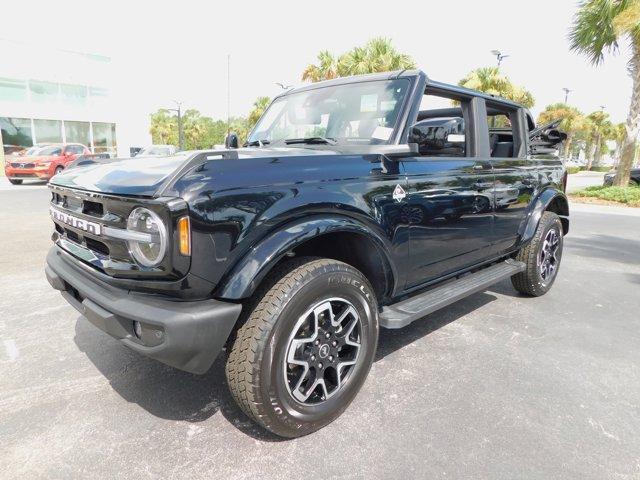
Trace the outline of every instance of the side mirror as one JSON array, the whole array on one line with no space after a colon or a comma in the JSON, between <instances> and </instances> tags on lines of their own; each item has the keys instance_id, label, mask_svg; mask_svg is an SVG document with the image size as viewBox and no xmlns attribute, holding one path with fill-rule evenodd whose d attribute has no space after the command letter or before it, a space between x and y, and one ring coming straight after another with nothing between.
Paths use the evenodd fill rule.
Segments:
<instances>
[{"instance_id":1,"label":"side mirror","mask_svg":"<svg viewBox=\"0 0 640 480\"><path fill-rule=\"evenodd\" d=\"M227 136L225 140L225 148L230 149L237 149L239 145L239 141L238 136L235 132L230 132Z\"/></svg>"}]
</instances>

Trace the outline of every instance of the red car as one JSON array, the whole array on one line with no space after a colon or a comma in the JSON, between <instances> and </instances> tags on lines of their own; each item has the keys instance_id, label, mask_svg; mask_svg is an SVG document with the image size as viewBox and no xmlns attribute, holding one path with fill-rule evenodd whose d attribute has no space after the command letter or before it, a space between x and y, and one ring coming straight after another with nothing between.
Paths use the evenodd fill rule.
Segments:
<instances>
[{"instance_id":1,"label":"red car","mask_svg":"<svg viewBox=\"0 0 640 480\"><path fill-rule=\"evenodd\" d=\"M67 165L75 160L78 156L91 153L87 147L81 144L50 144L34 151L28 155L17 157L5 157L5 174L11 183L18 186L25 179L48 180L56 174L60 173Z\"/></svg>"}]
</instances>

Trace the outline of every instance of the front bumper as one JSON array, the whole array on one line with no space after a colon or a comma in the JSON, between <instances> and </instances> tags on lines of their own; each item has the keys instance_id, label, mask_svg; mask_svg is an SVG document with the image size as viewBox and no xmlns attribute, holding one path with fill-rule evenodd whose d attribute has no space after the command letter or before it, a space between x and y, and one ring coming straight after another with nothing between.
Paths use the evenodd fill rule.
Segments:
<instances>
[{"instance_id":1,"label":"front bumper","mask_svg":"<svg viewBox=\"0 0 640 480\"><path fill-rule=\"evenodd\" d=\"M605 174L603 181L603 186L611 186L613 185L613 181L615 177L615 175L610 176L606 175Z\"/></svg>"},{"instance_id":2,"label":"front bumper","mask_svg":"<svg viewBox=\"0 0 640 480\"><path fill-rule=\"evenodd\" d=\"M27 169L23 168L5 167L5 174L8 178L17 179L32 179L47 180L54 176L50 173L51 168L47 166L47 168L33 168Z\"/></svg>"},{"instance_id":3,"label":"front bumper","mask_svg":"<svg viewBox=\"0 0 640 480\"><path fill-rule=\"evenodd\" d=\"M61 291L64 298L94 325L137 352L179 369L193 373L202 374L208 370L224 345L240 314L241 304L224 302L213 299L187 302L173 301L144 294L138 294L106 284L93 277L84 265L79 263L55 245L47 256L45 271L47 279L53 288ZM133 321L140 322L142 331L139 339L134 332Z\"/></svg>"}]
</instances>

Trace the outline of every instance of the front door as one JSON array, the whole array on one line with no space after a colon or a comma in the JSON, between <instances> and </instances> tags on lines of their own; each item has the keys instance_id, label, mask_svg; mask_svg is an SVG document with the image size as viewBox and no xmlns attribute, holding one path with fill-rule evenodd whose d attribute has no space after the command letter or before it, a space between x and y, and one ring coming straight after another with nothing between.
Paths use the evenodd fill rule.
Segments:
<instances>
[{"instance_id":1,"label":"front door","mask_svg":"<svg viewBox=\"0 0 640 480\"><path fill-rule=\"evenodd\" d=\"M403 164L407 176L406 201L409 217L409 270L407 274L407 288L411 288L478 263L487 258L493 236L493 222L492 201L493 175L490 162L466 158L445 158L415 157Z\"/></svg>"}]
</instances>

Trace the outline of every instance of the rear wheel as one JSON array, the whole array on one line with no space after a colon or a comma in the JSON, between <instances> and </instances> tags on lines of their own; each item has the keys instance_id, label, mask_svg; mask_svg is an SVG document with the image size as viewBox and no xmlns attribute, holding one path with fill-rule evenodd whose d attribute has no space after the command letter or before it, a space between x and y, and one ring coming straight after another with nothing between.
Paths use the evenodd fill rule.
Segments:
<instances>
[{"instance_id":1,"label":"rear wheel","mask_svg":"<svg viewBox=\"0 0 640 480\"><path fill-rule=\"evenodd\" d=\"M527 265L525 270L511 277L514 288L520 292L532 296L540 296L549 291L556 278L562 255L563 241L561 220L554 212L544 212L539 223L534 237L531 242L520 250L516 258Z\"/></svg>"},{"instance_id":2,"label":"rear wheel","mask_svg":"<svg viewBox=\"0 0 640 480\"><path fill-rule=\"evenodd\" d=\"M365 277L353 267L339 261L307 258L287 262L272 276L255 296L256 300L247 310L247 319L239 329L231 347L226 367L227 380L233 397L246 414L271 432L284 437L298 437L315 431L331 422L344 411L362 386L370 368L376 351L378 334L377 303L372 289Z\"/></svg>"},{"instance_id":3,"label":"rear wheel","mask_svg":"<svg viewBox=\"0 0 640 480\"><path fill-rule=\"evenodd\" d=\"M16 179L8 178L9 182L13 185L20 185L24 182L23 181L22 179Z\"/></svg>"},{"instance_id":4,"label":"rear wheel","mask_svg":"<svg viewBox=\"0 0 640 480\"><path fill-rule=\"evenodd\" d=\"M54 175L60 174L64 169L64 167L60 165L56 167Z\"/></svg>"}]
</instances>

